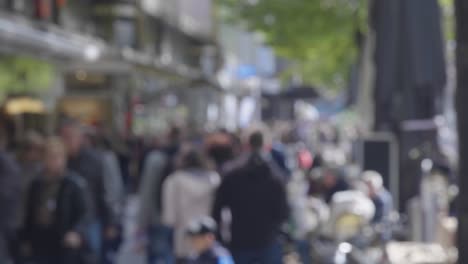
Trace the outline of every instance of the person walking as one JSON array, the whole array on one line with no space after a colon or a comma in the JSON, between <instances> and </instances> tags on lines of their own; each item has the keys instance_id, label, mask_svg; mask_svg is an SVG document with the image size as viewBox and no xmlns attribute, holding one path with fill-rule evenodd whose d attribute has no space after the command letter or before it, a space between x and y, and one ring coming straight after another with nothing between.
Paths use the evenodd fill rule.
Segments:
<instances>
[{"instance_id":1,"label":"person walking","mask_svg":"<svg viewBox=\"0 0 468 264\"><path fill-rule=\"evenodd\" d=\"M228 250L221 246L216 240L217 226L216 222L211 217L204 217L200 219L197 219L190 223L187 233L190 239L190 243L194 253L189 259L188 264L235 264Z\"/></svg>"},{"instance_id":2,"label":"person walking","mask_svg":"<svg viewBox=\"0 0 468 264\"><path fill-rule=\"evenodd\" d=\"M87 250L86 234L90 216L89 203L86 198L86 182L76 174L66 169L66 150L60 138L50 138L45 142L44 167L38 178L34 179L28 190L28 198L26 205L24 227L20 235L22 252L23 257L31 259L33 263L42 264L86 264L93 263L92 255Z\"/></svg>"},{"instance_id":3,"label":"person walking","mask_svg":"<svg viewBox=\"0 0 468 264\"><path fill-rule=\"evenodd\" d=\"M189 149L183 152L181 159L181 169L169 176L163 186L162 205L163 203L162 220L163 224L173 228L174 232L174 238L175 254L179 261L184 261L189 257L191 252L189 240L186 236L186 231L189 224L194 219L209 215L213 202L215 192L221 181L220 177L215 171L211 169L210 165L204 154L200 151L193 149Z\"/></svg>"},{"instance_id":4,"label":"person walking","mask_svg":"<svg viewBox=\"0 0 468 264\"><path fill-rule=\"evenodd\" d=\"M154 150L148 154L145 160L138 193L139 203L138 226L138 236L146 236L149 242L147 246L147 253L148 263L173 263L173 256L170 251L170 242L168 229L161 225L161 219L160 200L162 196L160 192L159 184L162 180L164 168L167 163L165 154L158 150Z\"/></svg>"},{"instance_id":5,"label":"person walking","mask_svg":"<svg viewBox=\"0 0 468 264\"><path fill-rule=\"evenodd\" d=\"M23 211L25 207L27 190L32 182L38 175L42 168L43 160L43 152L44 143L45 139L38 133L33 131L26 132L26 134L20 145L20 148L17 159L20 170L21 192L21 206L19 206L19 210L17 212L17 218L16 222L17 226L17 229L20 229L24 221L24 213Z\"/></svg>"},{"instance_id":6,"label":"person walking","mask_svg":"<svg viewBox=\"0 0 468 264\"><path fill-rule=\"evenodd\" d=\"M213 217L219 223L223 223L222 213L225 209L229 209L232 217L231 230L231 241L226 241L225 237L222 241L228 244L236 264L249 264L253 263L270 264L282 264L282 248L278 239L283 223L288 219L289 213L288 202L285 187L282 176L269 155L263 151L264 139L262 132L255 132L249 137L250 153L236 161L228 168L217 192L213 210Z\"/></svg>"},{"instance_id":7,"label":"person walking","mask_svg":"<svg viewBox=\"0 0 468 264\"><path fill-rule=\"evenodd\" d=\"M67 167L70 170L77 173L84 178L90 190L93 223L90 226L89 232L91 247L96 253L102 257L102 253L103 238L109 241L115 239L118 233L118 212L115 211L116 207L107 198L110 196L106 193L110 190L105 185L105 167L103 158L100 152L86 145L83 128L78 122L71 120L61 125L60 134L65 145L68 157Z\"/></svg>"},{"instance_id":8,"label":"person walking","mask_svg":"<svg viewBox=\"0 0 468 264\"><path fill-rule=\"evenodd\" d=\"M159 207L161 195L158 191L160 191L158 186L160 181L162 180L164 167L167 163L166 156L159 150L152 150L147 156L144 163L139 188L139 193L138 193L140 205L139 216L139 225L140 229L146 230L151 227L160 223L159 221L161 212Z\"/></svg>"},{"instance_id":9,"label":"person walking","mask_svg":"<svg viewBox=\"0 0 468 264\"><path fill-rule=\"evenodd\" d=\"M207 135L204 141L204 143L207 153L211 159L215 162L216 170L221 172L225 164L226 164L234 158L234 152L233 139L231 135L226 131L221 130L217 132Z\"/></svg>"},{"instance_id":10,"label":"person walking","mask_svg":"<svg viewBox=\"0 0 468 264\"><path fill-rule=\"evenodd\" d=\"M180 151L182 147L183 138L183 134L182 130L178 127L175 126L170 128L167 137L167 145L163 146L161 150L165 157L166 164L164 166L162 173L162 177L159 179L157 193L159 196L158 201L161 203L157 205L161 211L162 203L161 205L162 198L161 200L162 190L163 186L166 180L177 168L177 158L179 157Z\"/></svg>"},{"instance_id":11,"label":"person walking","mask_svg":"<svg viewBox=\"0 0 468 264\"><path fill-rule=\"evenodd\" d=\"M334 195L339 192L347 191L351 189L349 182L345 178L343 174L339 169L335 168L325 168L323 171L322 182L323 192L325 201L329 204L332 200Z\"/></svg>"},{"instance_id":12,"label":"person walking","mask_svg":"<svg viewBox=\"0 0 468 264\"><path fill-rule=\"evenodd\" d=\"M119 217L122 213L122 208L125 196L125 192L123 180L122 173L120 169L118 158L116 152L113 150L111 140L107 137L101 134L96 134L91 136L93 142L92 146L94 150L98 152L101 158L103 165L103 178L107 203L111 205L114 213L116 213Z\"/></svg>"},{"instance_id":13,"label":"person walking","mask_svg":"<svg viewBox=\"0 0 468 264\"><path fill-rule=\"evenodd\" d=\"M362 178L365 184L366 183L369 190L369 197L374 204L376 210L374 217L372 221L374 224L381 223L387 221L393 209L393 203L392 196L389 191L384 187L382 175L375 171L366 171L362 173Z\"/></svg>"},{"instance_id":14,"label":"person walking","mask_svg":"<svg viewBox=\"0 0 468 264\"><path fill-rule=\"evenodd\" d=\"M0 130L0 210L1 214L0 221L0 263L10 263L11 259L10 253L8 250L8 246L15 230L18 208L20 207L20 199L21 183L19 175L19 169L15 161L7 153L5 149L6 143L6 138L3 137L4 133Z\"/></svg>"},{"instance_id":15,"label":"person walking","mask_svg":"<svg viewBox=\"0 0 468 264\"><path fill-rule=\"evenodd\" d=\"M103 247L103 264L114 264L121 241L121 237L122 223L119 221L122 219L125 194L123 182L117 156L113 150L112 145L109 139L103 135L96 135L95 146L100 153L103 163L104 184L106 197L106 202L112 206L112 210L114 215L118 220L113 221L116 226L118 225L118 229L114 228L116 233L111 234L107 234L108 236L103 242L102 249Z\"/></svg>"}]
</instances>

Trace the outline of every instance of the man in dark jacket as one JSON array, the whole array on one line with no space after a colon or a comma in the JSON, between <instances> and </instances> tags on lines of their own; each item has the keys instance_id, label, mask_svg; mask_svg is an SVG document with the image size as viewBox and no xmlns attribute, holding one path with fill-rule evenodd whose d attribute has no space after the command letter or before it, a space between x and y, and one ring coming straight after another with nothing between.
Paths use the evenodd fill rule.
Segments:
<instances>
[{"instance_id":1,"label":"man in dark jacket","mask_svg":"<svg viewBox=\"0 0 468 264\"><path fill-rule=\"evenodd\" d=\"M66 169L66 153L63 144L59 138L52 138L47 140L44 161L44 169L32 183L28 191L28 199L26 204L24 229L21 234L23 257L32 258L33 263L44 264L86 264L92 261L91 256L86 249L86 240L87 226L89 222L89 203L86 197L86 183L82 178Z\"/></svg>"},{"instance_id":2,"label":"man in dark jacket","mask_svg":"<svg viewBox=\"0 0 468 264\"><path fill-rule=\"evenodd\" d=\"M61 126L60 133L66 147L68 158L68 169L79 174L86 182L89 187L90 193L92 211L93 223L90 227L90 240L91 246L96 253L101 254L102 246L102 234L106 240L113 240L117 235L117 228L118 224L117 213L111 203L107 198L104 177L104 164L99 152L89 147L85 146L83 130L79 123L73 121L69 121Z\"/></svg>"},{"instance_id":3,"label":"man in dark jacket","mask_svg":"<svg viewBox=\"0 0 468 264\"><path fill-rule=\"evenodd\" d=\"M12 158L4 151L0 149L0 214L1 212L0 221L0 263L9 263L8 243L11 236L14 231L17 209L20 204L20 188L21 184L20 180L18 167Z\"/></svg>"},{"instance_id":4,"label":"man in dark jacket","mask_svg":"<svg viewBox=\"0 0 468 264\"><path fill-rule=\"evenodd\" d=\"M263 135L259 132L254 132L250 138L251 153L246 157L237 161L232 167L228 168L217 194L214 205L213 216L217 222L221 223L221 212L226 208L230 210L232 215L231 233L232 239L229 244L232 253L236 264L264 263L271 264L282 263L281 247L277 241L281 226L288 218L288 208L285 187L281 176L271 160L262 150L263 146Z\"/></svg>"}]
</instances>

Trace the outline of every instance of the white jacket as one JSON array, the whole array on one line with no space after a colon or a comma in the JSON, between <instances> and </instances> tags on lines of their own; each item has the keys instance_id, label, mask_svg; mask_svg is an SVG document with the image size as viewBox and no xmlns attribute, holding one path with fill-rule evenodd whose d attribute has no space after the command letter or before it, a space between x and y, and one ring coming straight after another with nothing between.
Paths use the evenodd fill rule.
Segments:
<instances>
[{"instance_id":1,"label":"white jacket","mask_svg":"<svg viewBox=\"0 0 468 264\"><path fill-rule=\"evenodd\" d=\"M196 219L210 215L212 206L214 199L215 192L221 181L220 177L216 172L199 170L195 171L179 171L169 176L163 185L163 205L162 220L163 224L170 226L174 228L174 239L176 256L182 258L190 256L191 250L186 235L186 231L189 223Z\"/></svg>"}]
</instances>

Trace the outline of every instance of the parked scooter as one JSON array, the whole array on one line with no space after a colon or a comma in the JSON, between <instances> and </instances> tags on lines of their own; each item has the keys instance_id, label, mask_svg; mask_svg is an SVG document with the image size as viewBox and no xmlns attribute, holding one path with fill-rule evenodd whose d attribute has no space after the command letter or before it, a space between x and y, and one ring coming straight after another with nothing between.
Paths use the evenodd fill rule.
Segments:
<instances>
[{"instance_id":1,"label":"parked scooter","mask_svg":"<svg viewBox=\"0 0 468 264\"><path fill-rule=\"evenodd\" d=\"M383 246L379 245L377 237L380 236L371 224L375 211L374 203L362 192L353 190L338 193L334 196L330 205L330 209L331 213L329 221L320 237L313 242L312 249L313 263L336 264L372 264L383 263L384 259L384 253Z\"/></svg>"}]
</instances>

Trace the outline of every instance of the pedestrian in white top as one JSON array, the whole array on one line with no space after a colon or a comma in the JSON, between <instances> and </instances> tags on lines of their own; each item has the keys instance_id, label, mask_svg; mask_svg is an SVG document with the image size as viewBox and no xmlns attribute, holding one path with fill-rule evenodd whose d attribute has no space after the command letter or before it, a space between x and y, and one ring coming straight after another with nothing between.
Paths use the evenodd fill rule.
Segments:
<instances>
[{"instance_id":1,"label":"pedestrian in white top","mask_svg":"<svg viewBox=\"0 0 468 264\"><path fill-rule=\"evenodd\" d=\"M210 163L202 152L194 149L188 149L182 153L181 160L181 169L170 175L163 185L162 207L162 218L163 224L170 226L174 229L174 242L176 257L181 260L185 260L191 255L190 242L186 236L186 233L189 223L194 220L210 214L214 198L215 192L220 183L220 177L215 171L211 169Z\"/></svg>"}]
</instances>

